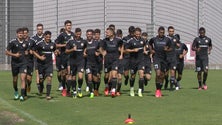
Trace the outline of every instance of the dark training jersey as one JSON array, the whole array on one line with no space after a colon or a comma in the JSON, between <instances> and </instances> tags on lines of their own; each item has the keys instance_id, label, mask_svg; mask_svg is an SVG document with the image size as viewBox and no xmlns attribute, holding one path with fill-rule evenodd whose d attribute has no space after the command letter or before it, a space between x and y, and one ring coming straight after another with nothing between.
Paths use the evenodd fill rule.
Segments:
<instances>
[{"instance_id":1,"label":"dark training jersey","mask_svg":"<svg viewBox=\"0 0 222 125\"><path fill-rule=\"evenodd\" d=\"M178 43L180 44L179 47L176 48L176 52L177 62L184 62L184 58L179 58L180 55L183 54L184 50L187 51L188 51L188 50L187 46L183 43Z\"/></svg>"},{"instance_id":2,"label":"dark training jersey","mask_svg":"<svg viewBox=\"0 0 222 125\"><path fill-rule=\"evenodd\" d=\"M83 59L84 61L83 53L86 46L86 41L81 38L80 40L75 40L77 39L72 40L72 39L68 41L68 43L66 45L66 49L73 49L71 48L76 47L77 49L69 54L69 58L71 62L69 63L77 63L82 62Z\"/></svg>"},{"instance_id":3,"label":"dark training jersey","mask_svg":"<svg viewBox=\"0 0 222 125\"><path fill-rule=\"evenodd\" d=\"M12 52L13 54L18 53L22 54L21 55L20 57L16 57L12 56L11 63L12 64L17 64L15 65L23 64L27 64L27 59L25 53L26 50L27 52L28 48L28 42L24 41L19 41L18 39L14 39L10 41L7 46L7 50Z\"/></svg>"},{"instance_id":4,"label":"dark training jersey","mask_svg":"<svg viewBox=\"0 0 222 125\"><path fill-rule=\"evenodd\" d=\"M43 40L39 42L36 44L36 46L34 50L41 56L43 55L47 58L44 60L43 61L37 58L37 63L43 65L47 64L51 65L53 64L52 55L53 53L56 49L56 44L54 42L50 42L48 43Z\"/></svg>"},{"instance_id":5,"label":"dark training jersey","mask_svg":"<svg viewBox=\"0 0 222 125\"><path fill-rule=\"evenodd\" d=\"M179 41L179 39L174 35L172 36L166 36L170 39L171 43L171 46L169 47L173 50L166 52L167 57L175 57L176 55L175 51L176 47L176 43L180 42Z\"/></svg>"},{"instance_id":6,"label":"dark training jersey","mask_svg":"<svg viewBox=\"0 0 222 125\"><path fill-rule=\"evenodd\" d=\"M28 41L26 41L28 44L28 51L33 50L33 48L34 48L36 44L34 39L33 38L29 38ZM34 61L34 55L29 53L27 56L27 59L29 63L34 63L33 59Z\"/></svg>"},{"instance_id":7,"label":"dark training jersey","mask_svg":"<svg viewBox=\"0 0 222 125\"><path fill-rule=\"evenodd\" d=\"M193 42L192 47L195 48L200 48L200 51L196 51L196 55L199 56L208 56L208 51L209 47L212 47L212 44L211 39L206 36L204 37L199 37L201 36L197 37L196 37Z\"/></svg>"},{"instance_id":8,"label":"dark training jersey","mask_svg":"<svg viewBox=\"0 0 222 125\"><path fill-rule=\"evenodd\" d=\"M95 54L95 52L97 52L99 48L99 43L98 42L93 40L94 41L89 42L89 40L86 44L86 50L87 58L86 56L87 62L88 64L97 65L99 62L98 58Z\"/></svg>"},{"instance_id":9,"label":"dark training jersey","mask_svg":"<svg viewBox=\"0 0 222 125\"><path fill-rule=\"evenodd\" d=\"M139 52L134 52L130 53L130 59L135 60L143 60L144 58L144 49L145 43L144 39L140 38L141 39L132 38L126 46L126 49L136 49L137 47L138 51Z\"/></svg>"},{"instance_id":10,"label":"dark training jersey","mask_svg":"<svg viewBox=\"0 0 222 125\"><path fill-rule=\"evenodd\" d=\"M157 36L155 37L154 37L151 39L150 39L149 43L154 50L155 51L154 56L155 56L162 59L166 59L166 53L164 49L165 46L170 47L171 45L171 40L167 37L165 36L161 38Z\"/></svg>"},{"instance_id":11,"label":"dark training jersey","mask_svg":"<svg viewBox=\"0 0 222 125\"><path fill-rule=\"evenodd\" d=\"M108 56L114 59L118 59L120 55L119 48L120 47L124 44L123 43L121 39L115 38L112 40L111 40L107 38L106 38L101 42L101 46L105 51L106 49L107 55L105 56Z\"/></svg>"},{"instance_id":12,"label":"dark training jersey","mask_svg":"<svg viewBox=\"0 0 222 125\"><path fill-rule=\"evenodd\" d=\"M36 44L41 41L42 41L44 37L43 38L43 34L42 36L38 36L37 34L31 37L31 39L35 41Z\"/></svg>"},{"instance_id":13,"label":"dark training jersey","mask_svg":"<svg viewBox=\"0 0 222 125\"><path fill-rule=\"evenodd\" d=\"M124 47L124 50L125 48L131 39L133 39L133 36L129 35L126 36L122 39ZM130 58L130 54L128 53L124 53L124 58Z\"/></svg>"},{"instance_id":14,"label":"dark training jersey","mask_svg":"<svg viewBox=\"0 0 222 125\"><path fill-rule=\"evenodd\" d=\"M64 44L68 43L69 40L73 40L74 38L74 33L72 32L69 34L65 33L67 32L63 32L57 37L56 41L55 39L56 44ZM65 54L66 47L62 47L58 50L60 50L61 54Z\"/></svg>"}]
</instances>

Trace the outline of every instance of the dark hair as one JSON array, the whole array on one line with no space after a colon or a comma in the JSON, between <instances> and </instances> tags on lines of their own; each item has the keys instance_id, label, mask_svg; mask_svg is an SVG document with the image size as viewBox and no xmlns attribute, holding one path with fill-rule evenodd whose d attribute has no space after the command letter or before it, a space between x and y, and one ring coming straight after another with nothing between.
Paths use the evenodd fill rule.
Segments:
<instances>
[{"instance_id":1,"label":"dark hair","mask_svg":"<svg viewBox=\"0 0 222 125\"><path fill-rule=\"evenodd\" d=\"M204 27L200 27L199 30L199 32L206 32L205 28Z\"/></svg>"},{"instance_id":2,"label":"dark hair","mask_svg":"<svg viewBox=\"0 0 222 125\"><path fill-rule=\"evenodd\" d=\"M40 23L35 26L37 27L43 27L43 24Z\"/></svg>"},{"instance_id":3,"label":"dark hair","mask_svg":"<svg viewBox=\"0 0 222 125\"><path fill-rule=\"evenodd\" d=\"M129 34L134 33L135 27L134 26L130 26L128 29L128 32L131 33Z\"/></svg>"},{"instance_id":4,"label":"dark hair","mask_svg":"<svg viewBox=\"0 0 222 125\"><path fill-rule=\"evenodd\" d=\"M175 34L175 35L180 41L180 35L179 34Z\"/></svg>"},{"instance_id":5,"label":"dark hair","mask_svg":"<svg viewBox=\"0 0 222 125\"><path fill-rule=\"evenodd\" d=\"M51 32L49 31L45 31L44 33L44 37L46 35L51 35Z\"/></svg>"},{"instance_id":6,"label":"dark hair","mask_svg":"<svg viewBox=\"0 0 222 125\"><path fill-rule=\"evenodd\" d=\"M165 31L165 28L162 26L161 25L158 29L158 31L163 30Z\"/></svg>"},{"instance_id":7,"label":"dark hair","mask_svg":"<svg viewBox=\"0 0 222 125\"><path fill-rule=\"evenodd\" d=\"M64 25L68 24L68 23L72 24L73 23L69 20L66 20L64 23Z\"/></svg>"},{"instance_id":8,"label":"dark hair","mask_svg":"<svg viewBox=\"0 0 222 125\"><path fill-rule=\"evenodd\" d=\"M81 28L76 28L75 31L76 32L74 33L81 32Z\"/></svg>"},{"instance_id":9,"label":"dark hair","mask_svg":"<svg viewBox=\"0 0 222 125\"><path fill-rule=\"evenodd\" d=\"M137 27L138 28L135 28L134 32L138 31L141 32L142 32L141 28Z\"/></svg>"},{"instance_id":10,"label":"dark hair","mask_svg":"<svg viewBox=\"0 0 222 125\"><path fill-rule=\"evenodd\" d=\"M168 32L170 29L174 29L174 27L173 26L169 26L168 28Z\"/></svg>"},{"instance_id":11,"label":"dark hair","mask_svg":"<svg viewBox=\"0 0 222 125\"><path fill-rule=\"evenodd\" d=\"M110 24L109 27L109 28L114 27L115 29L115 25L114 24Z\"/></svg>"},{"instance_id":12,"label":"dark hair","mask_svg":"<svg viewBox=\"0 0 222 125\"><path fill-rule=\"evenodd\" d=\"M60 31L60 33L65 32L65 28L61 28Z\"/></svg>"},{"instance_id":13,"label":"dark hair","mask_svg":"<svg viewBox=\"0 0 222 125\"><path fill-rule=\"evenodd\" d=\"M143 32L142 35L142 36L146 36L147 38L148 34L147 32Z\"/></svg>"},{"instance_id":14,"label":"dark hair","mask_svg":"<svg viewBox=\"0 0 222 125\"><path fill-rule=\"evenodd\" d=\"M109 30L114 34L115 34L114 29L109 27L105 30Z\"/></svg>"},{"instance_id":15,"label":"dark hair","mask_svg":"<svg viewBox=\"0 0 222 125\"><path fill-rule=\"evenodd\" d=\"M16 31L16 33L23 32L24 32L24 29L22 28L18 28Z\"/></svg>"},{"instance_id":16,"label":"dark hair","mask_svg":"<svg viewBox=\"0 0 222 125\"><path fill-rule=\"evenodd\" d=\"M117 29L116 33L117 37L118 35L122 35L123 33L121 29Z\"/></svg>"},{"instance_id":17,"label":"dark hair","mask_svg":"<svg viewBox=\"0 0 222 125\"><path fill-rule=\"evenodd\" d=\"M95 32L91 29L87 29L86 33L90 32L94 33Z\"/></svg>"},{"instance_id":18,"label":"dark hair","mask_svg":"<svg viewBox=\"0 0 222 125\"><path fill-rule=\"evenodd\" d=\"M99 33L100 35L101 31L100 29L96 29L95 28L94 33Z\"/></svg>"},{"instance_id":19,"label":"dark hair","mask_svg":"<svg viewBox=\"0 0 222 125\"><path fill-rule=\"evenodd\" d=\"M27 27L23 27L23 31L25 31L29 32L29 29Z\"/></svg>"}]
</instances>

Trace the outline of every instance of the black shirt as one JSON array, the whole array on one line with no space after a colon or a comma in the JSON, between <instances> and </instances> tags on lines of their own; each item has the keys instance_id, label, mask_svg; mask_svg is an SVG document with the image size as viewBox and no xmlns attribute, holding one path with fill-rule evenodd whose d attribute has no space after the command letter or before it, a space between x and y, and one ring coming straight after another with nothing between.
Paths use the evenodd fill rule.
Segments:
<instances>
[{"instance_id":1,"label":"black shirt","mask_svg":"<svg viewBox=\"0 0 222 125\"><path fill-rule=\"evenodd\" d=\"M180 55L183 54L184 50L187 51L188 51L188 50L187 46L183 43L177 43L180 44L179 47L176 48L176 50L177 62L184 62L184 58L179 58Z\"/></svg>"},{"instance_id":2,"label":"black shirt","mask_svg":"<svg viewBox=\"0 0 222 125\"><path fill-rule=\"evenodd\" d=\"M27 59L25 53L26 50L27 52L28 48L28 43L24 41L19 41L18 39L14 39L10 41L7 46L7 50L10 51L15 54L16 53L20 53L21 55L20 57L16 57L12 56L12 58L11 63L14 64L25 64L27 63Z\"/></svg>"},{"instance_id":3,"label":"black shirt","mask_svg":"<svg viewBox=\"0 0 222 125\"><path fill-rule=\"evenodd\" d=\"M196 37L193 42L192 47L196 48L200 48L200 51L196 51L196 55L199 56L208 56L208 51L209 47L212 47L212 44L211 39L206 36L204 37L198 36L200 37Z\"/></svg>"},{"instance_id":4,"label":"black shirt","mask_svg":"<svg viewBox=\"0 0 222 125\"><path fill-rule=\"evenodd\" d=\"M122 39L124 47L124 50L125 48L131 39L133 39L133 36L129 35L126 36ZM130 54L128 53L124 53L124 58L130 58Z\"/></svg>"},{"instance_id":5,"label":"black shirt","mask_svg":"<svg viewBox=\"0 0 222 125\"><path fill-rule=\"evenodd\" d=\"M93 64L91 65L95 64L98 64L99 60L98 61L98 56L95 55L95 52L97 52L99 48L99 43L97 41L91 40L93 41L88 42L90 41L87 41L86 46L87 62L89 64Z\"/></svg>"},{"instance_id":6,"label":"black shirt","mask_svg":"<svg viewBox=\"0 0 222 125\"><path fill-rule=\"evenodd\" d=\"M47 58L44 60L43 61L37 58L37 62L40 64L44 65L47 64L51 64L51 66L53 62L52 57L53 52L56 50L56 44L54 42L50 42L48 43L43 40L39 42L36 44L35 51L41 56L43 55Z\"/></svg>"},{"instance_id":7,"label":"black shirt","mask_svg":"<svg viewBox=\"0 0 222 125\"><path fill-rule=\"evenodd\" d=\"M176 55L175 48L176 50L176 44L177 42L178 44L179 40L175 35L171 36L167 36L171 41L171 46L169 47L173 50L166 52L167 57L175 57Z\"/></svg>"}]
</instances>

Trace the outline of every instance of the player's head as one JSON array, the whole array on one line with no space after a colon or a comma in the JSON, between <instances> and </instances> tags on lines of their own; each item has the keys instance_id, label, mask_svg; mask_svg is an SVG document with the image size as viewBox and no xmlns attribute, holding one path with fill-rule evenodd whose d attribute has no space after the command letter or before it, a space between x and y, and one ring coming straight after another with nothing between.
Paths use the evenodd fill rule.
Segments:
<instances>
[{"instance_id":1,"label":"player's head","mask_svg":"<svg viewBox=\"0 0 222 125\"><path fill-rule=\"evenodd\" d=\"M165 28L162 26L161 25L158 29L158 35L159 37L163 37L165 33Z\"/></svg>"},{"instance_id":2,"label":"player's head","mask_svg":"<svg viewBox=\"0 0 222 125\"><path fill-rule=\"evenodd\" d=\"M114 30L111 28L107 28L106 31L106 38L113 38L115 34Z\"/></svg>"},{"instance_id":3,"label":"player's head","mask_svg":"<svg viewBox=\"0 0 222 125\"><path fill-rule=\"evenodd\" d=\"M49 31L45 31L44 34L44 38L45 42L50 42L51 40L51 32Z\"/></svg>"},{"instance_id":4,"label":"player's head","mask_svg":"<svg viewBox=\"0 0 222 125\"><path fill-rule=\"evenodd\" d=\"M199 32L200 36L204 37L206 32L206 31L204 27L200 27L199 30Z\"/></svg>"},{"instance_id":5,"label":"player's head","mask_svg":"<svg viewBox=\"0 0 222 125\"><path fill-rule=\"evenodd\" d=\"M179 34L175 34L175 37L179 38L178 39L179 42L180 40L180 35Z\"/></svg>"},{"instance_id":6,"label":"player's head","mask_svg":"<svg viewBox=\"0 0 222 125\"><path fill-rule=\"evenodd\" d=\"M65 29L66 31L71 32L72 26L72 22L70 20L66 20L64 23Z\"/></svg>"},{"instance_id":7,"label":"player's head","mask_svg":"<svg viewBox=\"0 0 222 125\"><path fill-rule=\"evenodd\" d=\"M134 34L135 27L134 26L130 26L128 29L128 31L129 35L133 36Z\"/></svg>"},{"instance_id":8,"label":"player's head","mask_svg":"<svg viewBox=\"0 0 222 125\"><path fill-rule=\"evenodd\" d=\"M93 38L93 32L95 32L91 29L88 29L86 32L86 36L88 41L91 41Z\"/></svg>"},{"instance_id":9,"label":"player's head","mask_svg":"<svg viewBox=\"0 0 222 125\"><path fill-rule=\"evenodd\" d=\"M22 40L24 36L24 32L23 28L18 28L16 31L16 35L18 39Z\"/></svg>"},{"instance_id":10,"label":"player's head","mask_svg":"<svg viewBox=\"0 0 222 125\"><path fill-rule=\"evenodd\" d=\"M65 28L61 28L60 31L60 33L65 32Z\"/></svg>"},{"instance_id":11,"label":"player's head","mask_svg":"<svg viewBox=\"0 0 222 125\"><path fill-rule=\"evenodd\" d=\"M29 29L27 27L23 27L24 34L23 37L25 40L29 37Z\"/></svg>"},{"instance_id":12,"label":"player's head","mask_svg":"<svg viewBox=\"0 0 222 125\"><path fill-rule=\"evenodd\" d=\"M99 29L95 29L94 32L94 39L96 40L100 40L100 38L101 30Z\"/></svg>"},{"instance_id":13,"label":"player's head","mask_svg":"<svg viewBox=\"0 0 222 125\"><path fill-rule=\"evenodd\" d=\"M138 28L135 28L134 32L134 36L137 40L138 39L141 37L141 32L142 32L141 28L137 27Z\"/></svg>"},{"instance_id":14,"label":"player's head","mask_svg":"<svg viewBox=\"0 0 222 125\"><path fill-rule=\"evenodd\" d=\"M121 38L123 37L123 34L121 29L117 29L116 33L116 37Z\"/></svg>"},{"instance_id":15,"label":"player's head","mask_svg":"<svg viewBox=\"0 0 222 125\"><path fill-rule=\"evenodd\" d=\"M111 27L114 31L115 33L115 25L114 24L110 24L109 27L110 29Z\"/></svg>"},{"instance_id":16,"label":"player's head","mask_svg":"<svg viewBox=\"0 0 222 125\"><path fill-rule=\"evenodd\" d=\"M77 40L81 38L82 30L80 28L76 28L75 31L75 37Z\"/></svg>"},{"instance_id":17,"label":"player's head","mask_svg":"<svg viewBox=\"0 0 222 125\"><path fill-rule=\"evenodd\" d=\"M36 25L37 31L37 35L41 36L42 34L43 36L43 24L40 23Z\"/></svg>"},{"instance_id":18,"label":"player's head","mask_svg":"<svg viewBox=\"0 0 222 125\"><path fill-rule=\"evenodd\" d=\"M168 34L169 36L173 36L174 34L174 27L173 26L169 26L168 29Z\"/></svg>"},{"instance_id":19,"label":"player's head","mask_svg":"<svg viewBox=\"0 0 222 125\"><path fill-rule=\"evenodd\" d=\"M148 39L148 35L147 32L143 32L141 36L144 40L147 40Z\"/></svg>"}]
</instances>

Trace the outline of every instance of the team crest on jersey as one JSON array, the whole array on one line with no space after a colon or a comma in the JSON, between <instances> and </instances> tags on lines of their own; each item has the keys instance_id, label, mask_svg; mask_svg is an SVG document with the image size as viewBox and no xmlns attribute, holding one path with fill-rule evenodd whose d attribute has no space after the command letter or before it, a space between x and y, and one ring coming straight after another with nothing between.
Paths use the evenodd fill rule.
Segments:
<instances>
[{"instance_id":1,"label":"team crest on jersey","mask_svg":"<svg viewBox=\"0 0 222 125\"><path fill-rule=\"evenodd\" d=\"M173 39L173 42L176 42L176 39Z\"/></svg>"},{"instance_id":2,"label":"team crest on jersey","mask_svg":"<svg viewBox=\"0 0 222 125\"><path fill-rule=\"evenodd\" d=\"M53 46L50 46L50 49L53 49Z\"/></svg>"},{"instance_id":3,"label":"team crest on jersey","mask_svg":"<svg viewBox=\"0 0 222 125\"><path fill-rule=\"evenodd\" d=\"M25 47L26 47L26 44L23 43L22 46Z\"/></svg>"},{"instance_id":4,"label":"team crest on jersey","mask_svg":"<svg viewBox=\"0 0 222 125\"><path fill-rule=\"evenodd\" d=\"M81 46L84 46L83 42L82 44L81 42Z\"/></svg>"},{"instance_id":5,"label":"team crest on jersey","mask_svg":"<svg viewBox=\"0 0 222 125\"><path fill-rule=\"evenodd\" d=\"M207 43L210 41L206 40L204 41Z\"/></svg>"},{"instance_id":6,"label":"team crest on jersey","mask_svg":"<svg viewBox=\"0 0 222 125\"><path fill-rule=\"evenodd\" d=\"M140 44L143 44L143 41L140 41Z\"/></svg>"}]
</instances>

